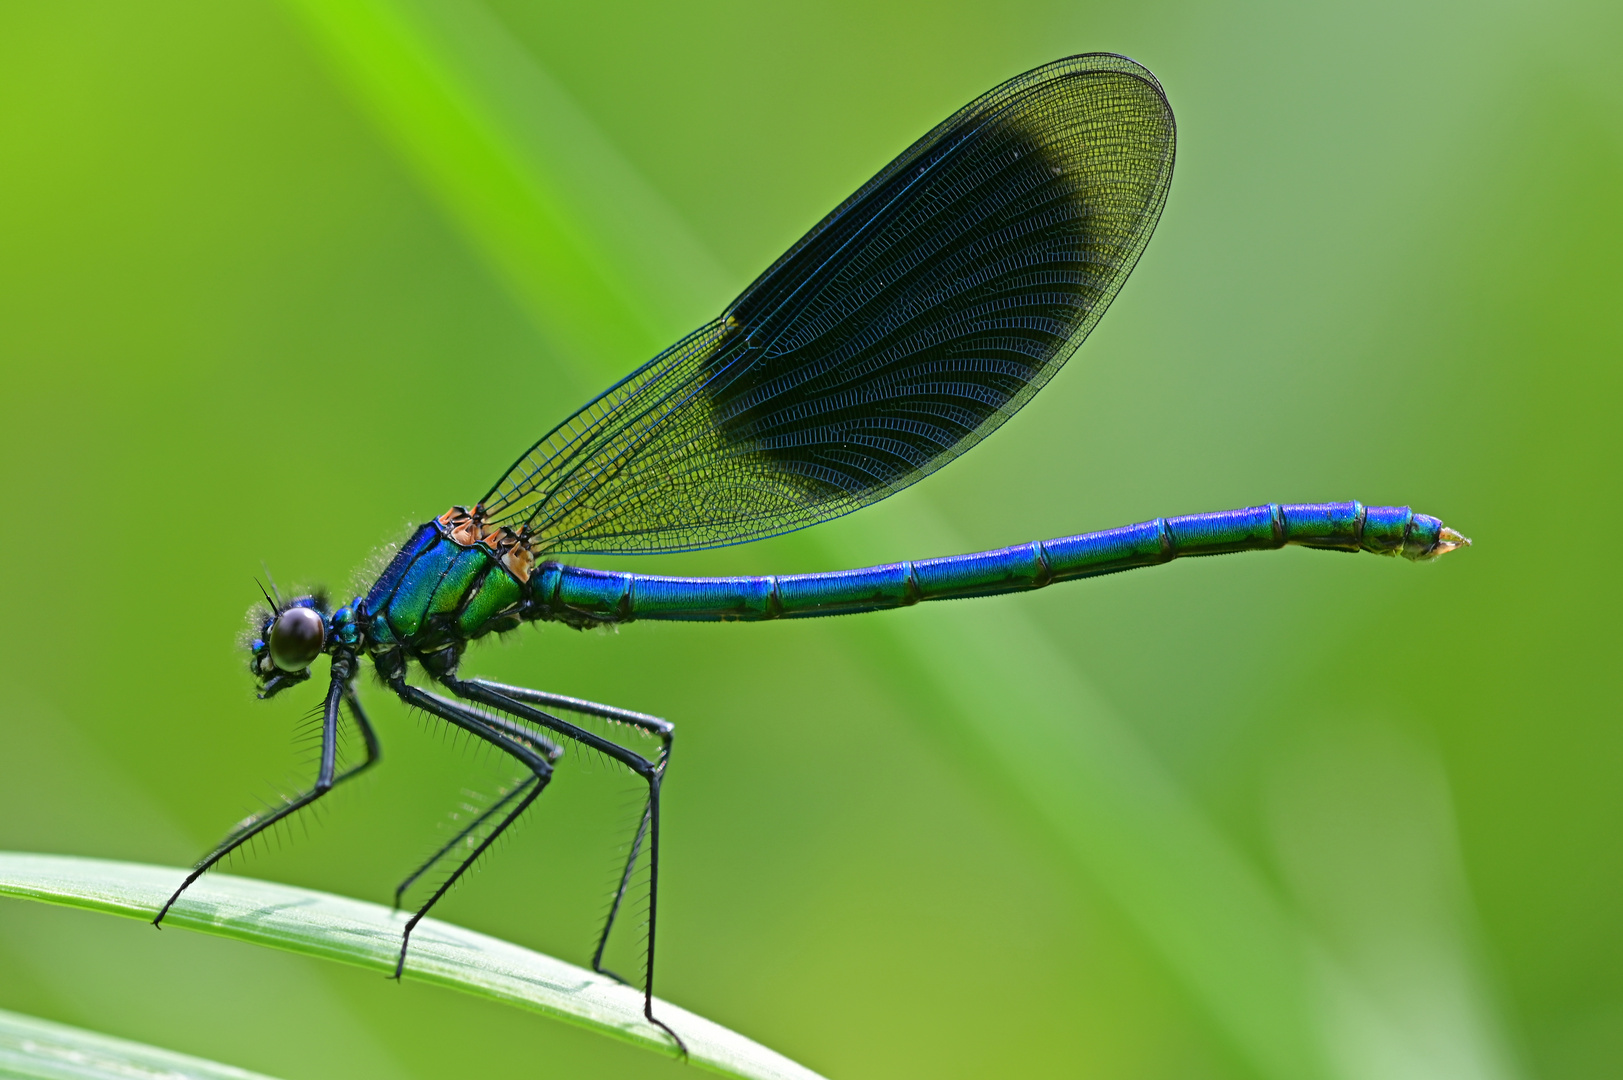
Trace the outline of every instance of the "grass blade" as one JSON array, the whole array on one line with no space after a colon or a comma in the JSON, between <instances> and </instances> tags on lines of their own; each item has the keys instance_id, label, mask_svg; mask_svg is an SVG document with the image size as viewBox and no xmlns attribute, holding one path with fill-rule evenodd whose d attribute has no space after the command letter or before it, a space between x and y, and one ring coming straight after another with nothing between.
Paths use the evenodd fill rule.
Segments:
<instances>
[{"instance_id":1,"label":"grass blade","mask_svg":"<svg viewBox=\"0 0 1623 1080\"><path fill-rule=\"evenodd\" d=\"M591 972L510 943L427 918L414 931L405 977L508 1003L566 1021L669 1056L676 1053L668 1037L642 1019L640 993ZM280 884L212 873L199 880L169 912L163 927L189 929L346 963L386 974L392 971L405 915L372 903ZM0 894L150 921L186 870L70 856L0 853ZM668 1003L656 1000L656 1013L686 1041L693 1064L724 1075L753 1080L817 1080L816 1074L740 1035Z\"/></svg>"},{"instance_id":2,"label":"grass blade","mask_svg":"<svg viewBox=\"0 0 1623 1080\"><path fill-rule=\"evenodd\" d=\"M264 1075L170 1051L16 1013L0 1010L0 1077L36 1080L128 1080L147 1077L165 1080L272 1080Z\"/></svg>"}]
</instances>

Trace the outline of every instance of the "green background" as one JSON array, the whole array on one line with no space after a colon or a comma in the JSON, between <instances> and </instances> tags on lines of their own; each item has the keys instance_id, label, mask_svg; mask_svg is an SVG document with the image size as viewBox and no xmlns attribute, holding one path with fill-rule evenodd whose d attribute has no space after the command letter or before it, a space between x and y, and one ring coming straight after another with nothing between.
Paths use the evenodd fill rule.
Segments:
<instances>
[{"instance_id":1,"label":"green background","mask_svg":"<svg viewBox=\"0 0 1623 1080\"><path fill-rule=\"evenodd\" d=\"M1474 536L1473 550L1425 567L1299 551L1199 561L1026 595L790 626L632 626L617 634L529 629L471 652L464 669L644 710L675 720L659 993L835 1077L1050 1075L1151 1078L1603 1078L1623 1072L1623 731L1617 721L1623 251L1623 10L1615 4L538 4L522 0L287 0L224 4L158 1L0 6L0 831L0 847L186 864L247 810L304 780L309 747L294 740L315 690L256 704L235 639L263 560L280 580L346 588L385 542L487 486L521 448L607 382L713 313L815 220L933 122L1005 77L1072 51L1121 51L1158 73L1180 118L1178 172L1158 235L1109 317L1045 394L963 463L879 507L810 532L748 547L619 565L712 573L816 570L972 550L1172 514L1292 499L1411 503ZM0 1005L286 1077L677 1076L678 1064L491 1003L214 939L10 901L0 905ZM462 788L489 791L501 767L462 750L367 680L386 765L235 870L378 900L427 851ZM564 769L538 816L439 909L443 917L581 962L604 897L625 790L591 767Z\"/></svg>"}]
</instances>

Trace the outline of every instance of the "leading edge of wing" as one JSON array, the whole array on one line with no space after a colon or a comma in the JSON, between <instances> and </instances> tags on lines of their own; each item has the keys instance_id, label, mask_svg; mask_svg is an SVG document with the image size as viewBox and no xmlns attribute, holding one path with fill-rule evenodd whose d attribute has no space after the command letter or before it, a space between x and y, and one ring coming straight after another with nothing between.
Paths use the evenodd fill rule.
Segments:
<instances>
[{"instance_id":1,"label":"leading edge of wing","mask_svg":"<svg viewBox=\"0 0 1623 1080\"><path fill-rule=\"evenodd\" d=\"M1062 59L1015 77L966 105L913 144L799 240L715 319L618 382L527 450L483 500L491 521L529 526L538 550L617 553L692 550L776 535L859 509L931 473L999 426L1043 386L1096 323L1136 262L1157 220L1170 180L1176 129L1160 86L1146 69L1112 53ZM1123 76L1130 84L1066 79Z\"/></svg>"}]
</instances>

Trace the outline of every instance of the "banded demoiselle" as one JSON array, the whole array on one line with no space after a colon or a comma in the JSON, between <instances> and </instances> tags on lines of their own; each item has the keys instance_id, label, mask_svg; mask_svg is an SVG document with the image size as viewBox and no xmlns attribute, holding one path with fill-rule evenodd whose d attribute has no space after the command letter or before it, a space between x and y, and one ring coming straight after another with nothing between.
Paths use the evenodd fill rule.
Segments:
<instances>
[{"instance_id":1,"label":"banded demoiselle","mask_svg":"<svg viewBox=\"0 0 1623 1080\"><path fill-rule=\"evenodd\" d=\"M1432 559L1470 542L1429 515L1354 502L1275 505L1173 518L989 551L828 573L697 579L584 569L558 560L561 555L684 552L773 536L837 517L882 499L946 465L1008 420L1055 374L1105 312L1144 250L1166 199L1174 166L1175 122L1162 88L1149 70L1122 56L1099 53L1064 58L1008 80L950 115L832 211L717 316L639 368L541 438L472 506L457 505L413 531L366 594L334 609L318 594L259 609L249 664L265 699L306 680L317 657L330 656L318 777L310 789L242 822L186 877L155 922L193 881L235 849L378 761L378 741L353 685L363 656L401 699L517 761L523 777L404 881L396 896L438 864L451 870L404 925L395 974L404 970L412 929L490 844L529 809L547 786L567 740L595 749L640 779L647 793L592 961L597 970L638 862L646 857L648 919L642 986L645 1016L682 1042L652 1014L662 791L674 727L654 716L458 673L468 643L537 620L582 628L644 620L748 621L868 612L931 600L1000 594L1167 562L1181 556L1298 546ZM364 741L364 760L340 770L336 745L345 716ZM629 746L626 730L648 738L648 753ZM409 682L412 666L445 694Z\"/></svg>"}]
</instances>

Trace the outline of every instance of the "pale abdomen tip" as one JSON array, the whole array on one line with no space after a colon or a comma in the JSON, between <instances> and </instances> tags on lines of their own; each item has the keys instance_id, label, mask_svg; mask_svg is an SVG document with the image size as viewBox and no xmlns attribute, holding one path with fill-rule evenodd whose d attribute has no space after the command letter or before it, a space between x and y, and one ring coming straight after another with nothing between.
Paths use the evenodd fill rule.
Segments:
<instances>
[{"instance_id":1,"label":"pale abdomen tip","mask_svg":"<svg viewBox=\"0 0 1623 1080\"><path fill-rule=\"evenodd\" d=\"M1437 541L1426 557L1428 560L1438 558L1460 548L1471 546L1472 542L1467 536L1445 525L1440 531Z\"/></svg>"}]
</instances>

